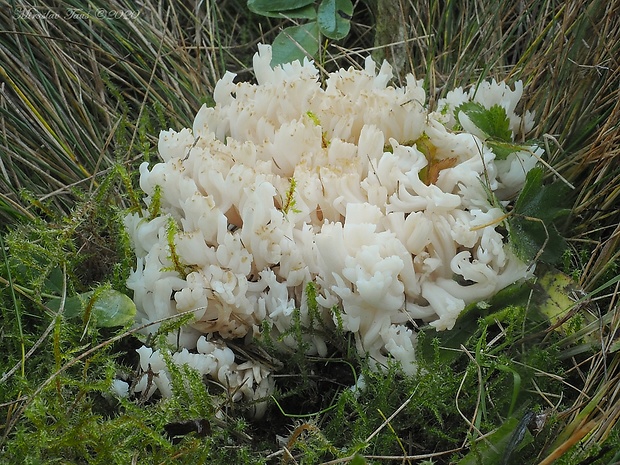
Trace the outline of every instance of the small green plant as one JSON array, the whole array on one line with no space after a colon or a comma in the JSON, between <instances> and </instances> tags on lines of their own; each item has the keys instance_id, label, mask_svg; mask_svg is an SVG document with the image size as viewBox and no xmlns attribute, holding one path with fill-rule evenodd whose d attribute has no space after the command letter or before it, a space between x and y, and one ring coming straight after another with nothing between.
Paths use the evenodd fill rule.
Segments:
<instances>
[{"instance_id":1,"label":"small green plant","mask_svg":"<svg viewBox=\"0 0 620 465\"><path fill-rule=\"evenodd\" d=\"M457 119L460 112L464 113L487 136L485 140L486 144L491 148L496 155L497 159L504 160L511 153L530 149L525 145L516 144L512 142L512 133L509 127L510 123L505 109L501 106L496 104L487 109L481 103L471 101L461 104L455 111L455 115Z\"/></svg>"},{"instance_id":2,"label":"small green plant","mask_svg":"<svg viewBox=\"0 0 620 465\"><path fill-rule=\"evenodd\" d=\"M353 4L351 0L322 0L318 3L314 0L247 0L248 9L257 14L268 17L306 20L305 23L287 27L278 34L273 43L273 52L272 65L287 63L296 60L301 60L305 57L317 57L322 36L335 40L340 40L348 35L350 28L350 23L353 13Z\"/></svg>"},{"instance_id":3,"label":"small green plant","mask_svg":"<svg viewBox=\"0 0 620 465\"><path fill-rule=\"evenodd\" d=\"M528 172L525 183L513 207L502 219L506 221L512 247L517 256L527 262L535 262L541 260L546 263L557 263L563 256L567 244L560 234L556 226L559 219L567 215L570 211L564 207L569 198L566 184L558 181L543 186L544 170L538 166ZM513 142L509 119L504 108L499 105L493 105L488 109L476 102L467 102L457 107L454 113L457 120L460 113L464 113L479 130L486 136L485 143L495 154L497 159L504 160L511 154L517 152L530 152L533 141L520 144ZM500 206L499 202L494 199L493 204Z\"/></svg>"},{"instance_id":4,"label":"small green plant","mask_svg":"<svg viewBox=\"0 0 620 465\"><path fill-rule=\"evenodd\" d=\"M180 258L176 250L175 238L178 233L178 225L172 217L169 216L166 227L166 237L168 245L169 254L168 258L172 265L164 269L167 271L173 271L184 278L186 277L188 273L186 265L182 263Z\"/></svg>"}]
</instances>

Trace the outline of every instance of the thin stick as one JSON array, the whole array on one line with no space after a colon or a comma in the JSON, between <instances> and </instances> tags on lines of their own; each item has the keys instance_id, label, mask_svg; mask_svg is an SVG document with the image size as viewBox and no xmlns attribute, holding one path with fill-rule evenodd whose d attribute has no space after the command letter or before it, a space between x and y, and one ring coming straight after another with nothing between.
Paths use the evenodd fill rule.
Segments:
<instances>
[{"instance_id":1,"label":"thin stick","mask_svg":"<svg viewBox=\"0 0 620 465\"><path fill-rule=\"evenodd\" d=\"M405 408L412 399L415 393L415 390L408 399L380 425L366 440L365 442L368 443L395 417Z\"/></svg>"}]
</instances>

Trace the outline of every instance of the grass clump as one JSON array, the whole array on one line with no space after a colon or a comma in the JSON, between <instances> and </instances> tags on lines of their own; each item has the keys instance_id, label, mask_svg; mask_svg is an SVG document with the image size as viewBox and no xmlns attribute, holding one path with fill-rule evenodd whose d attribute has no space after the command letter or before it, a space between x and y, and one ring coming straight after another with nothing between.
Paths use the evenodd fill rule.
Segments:
<instances>
[{"instance_id":1,"label":"grass clump","mask_svg":"<svg viewBox=\"0 0 620 465\"><path fill-rule=\"evenodd\" d=\"M46 198L57 211L69 211L75 199L71 190L75 185L83 191L93 191L107 171L118 162L129 166L145 152L147 156L156 144L158 131L163 128L185 126L212 92L215 83L227 68L239 68L239 59L246 59L253 53L238 41L249 34L258 36L251 26L243 25L244 1L228 1L226 5L187 5L177 2L161 8L156 2L148 2L138 7L131 2L116 0L112 2L92 2L86 6L80 2L66 1L32 5L21 2L10 2L0 12L2 39L0 43L0 77L3 83L0 105L0 120L3 130L1 140L3 155L0 182L0 198L4 218L32 218L28 205L23 202L19 192L26 188L35 199Z\"/></svg>"}]
</instances>

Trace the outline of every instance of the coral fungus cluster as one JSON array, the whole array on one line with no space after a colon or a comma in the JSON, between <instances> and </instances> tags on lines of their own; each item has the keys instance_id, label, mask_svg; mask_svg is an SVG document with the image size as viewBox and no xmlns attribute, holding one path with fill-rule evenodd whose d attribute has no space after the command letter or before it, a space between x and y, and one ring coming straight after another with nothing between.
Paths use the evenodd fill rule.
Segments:
<instances>
[{"instance_id":1,"label":"coral fungus cluster","mask_svg":"<svg viewBox=\"0 0 620 465\"><path fill-rule=\"evenodd\" d=\"M267 394L272 386L267 369L254 361L237 362L226 341L259 338L268 330L272 339L294 349L297 341L288 334L295 320L307 326L313 317L354 335L357 349L379 367L392 357L408 374L415 370L416 325L429 324L440 330L450 330L466 304L483 300L532 272L511 251L501 224L505 205L523 185L527 172L537 163L537 146L498 157L486 141L487 135L459 107L466 102L503 109L513 140L533 127L532 115L514 113L523 90L520 82L512 90L503 82L484 82L469 91L454 89L431 110L421 83L409 74L404 87L391 86L392 68L385 62L378 71L369 57L363 69L341 69L326 76L322 84L315 64L306 60L272 68L270 46L260 46L253 63L257 83L234 82L235 75L229 72L216 84L213 107L202 106L191 129L162 131L159 141L160 163L140 167L140 185L146 195L144 212L126 216L126 225L135 246L137 265L127 284L133 291L140 325L184 312L193 311L194 320L168 339L182 350L173 356L174 363L187 363L224 384L250 398ZM166 367L158 353L145 348L140 351L142 364L165 374ZM328 349L324 338L312 331L306 339L309 350L324 356ZM310 282L316 292L317 315L310 314L305 293ZM157 331L157 322L145 331Z\"/></svg>"}]
</instances>

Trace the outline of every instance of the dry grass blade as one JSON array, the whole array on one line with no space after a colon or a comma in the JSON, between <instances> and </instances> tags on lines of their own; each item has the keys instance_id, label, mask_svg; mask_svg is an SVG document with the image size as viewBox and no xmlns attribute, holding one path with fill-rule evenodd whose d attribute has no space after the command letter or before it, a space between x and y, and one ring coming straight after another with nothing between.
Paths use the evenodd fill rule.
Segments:
<instances>
[{"instance_id":1,"label":"dry grass blade","mask_svg":"<svg viewBox=\"0 0 620 465\"><path fill-rule=\"evenodd\" d=\"M576 372L583 381L582 389L574 404L574 410L567 424L566 432L571 433L575 428L588 422L594 422L587 440L588 445L600 444L607 438L620 417L620 366L619 345L617 336L620 329L620 307L618 303L620 298L620 288L617 282L611 293L606 296L609 306L604 314L606 319L610 323L601 326L586 336L599 344L599 349L586 359L579 362L575 361L573 368L566 375Z\"/></svg>"}]
</instances>

